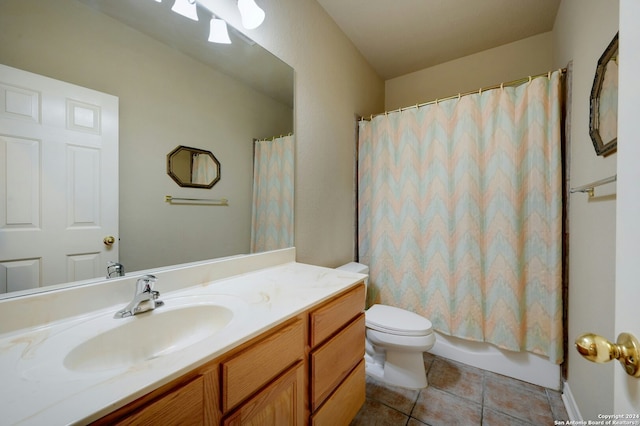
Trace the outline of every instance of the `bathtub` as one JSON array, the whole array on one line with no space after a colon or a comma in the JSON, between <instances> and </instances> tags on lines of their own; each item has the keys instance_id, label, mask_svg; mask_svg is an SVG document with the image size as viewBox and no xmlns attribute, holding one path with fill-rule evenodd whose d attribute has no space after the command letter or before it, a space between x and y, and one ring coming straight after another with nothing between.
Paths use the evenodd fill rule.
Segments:
<instances>
[{"instance_id":1,"label":"bathtub","mask_svg":"<svg viewBox=\"0 0 640 426\"><path fill-rule=\"evenodd\" d=\"M436 342L434 346L429 352L435 355L510 377L555 390L561 390L561 373L560 366L553 363L541 356L526 352L514 352L500 349L488 343L468 341L436 332Z\"/></svg>"}]
</instances>

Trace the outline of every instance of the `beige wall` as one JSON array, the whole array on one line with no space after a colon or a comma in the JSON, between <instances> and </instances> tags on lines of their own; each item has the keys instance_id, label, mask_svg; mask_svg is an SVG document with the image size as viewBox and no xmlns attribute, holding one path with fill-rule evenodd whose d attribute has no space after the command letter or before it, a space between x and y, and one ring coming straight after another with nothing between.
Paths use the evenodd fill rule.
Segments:
<instances>
[{"instance_id":1,"label":"beige wall","mask_svg":"<svg viewBox=\"0 0 640 426\"><path fill-rule=\"evenodd\" d=\"M470 91L522 78L528 76L547 72L553 68L552 64L553 56L552 33L548 32L451 61L386 81L385 110L392 110Z\"/></svg>"},{"instance_id":2,"label":"beige wall","mask_svg":"<svg viewBox=\"0 0 640 426\"><path fill-rule=\"evenodd\" d=\"M120 260L128 271L248 252L250 239L253 138L264 138L287 133L293 130L293 110L192 59L72 0L7 0L0 2L0 62L12 66L118 96L120 100ZM211 189L180 188L166 173L166 156L177 144L211 150L221 164L221 180ZM180 197L229 198L230 207L172 206L164 201L165 194Z\"/></svg>"},{"instance_id":3,"label":"beige wall","mask_svg":"<svg viewBox=\"0 0 640 426\"><path fill-rule=\"evenodd\" d=\"M352 260L354 245L354 178L355 114L368 115L383 109L384 85L382 81L315 0L264 0L259 2L268 14L262 27L245 33L295 68L295 123L296 145L295 208L295 241L298 261L332 267ZM201 0L205 4L237 28L242 28L235 2L224 0Z\"/></svg>"},{"instance_id":4,"label":"beige wall","mask_svg":"<svg viewBox=\"0 0 640 426\"><path fill-rule=\"evenodd\" d=\"M570 239L569 320L568 338L570 346L568 357L568 384L584 419L597 420L597 414L614 413L612 401L614 369L620 367L611 363L597 366L581 358L571 346L578 336L586 332L594 332L615 340L614 330L615 240L615 228L616 208L615 184L596 189L597 197L590 200L585 194L571 194L569 202ZM616 174L616 153L604 159L596 155L589 134L589 98L598 59L618 30L618 0L563 0L557 15L553 33L555 50L553 66L560 67L573 60L573 72L571 113L570 186L575 187Z\"/></svg>"}]
</instances>

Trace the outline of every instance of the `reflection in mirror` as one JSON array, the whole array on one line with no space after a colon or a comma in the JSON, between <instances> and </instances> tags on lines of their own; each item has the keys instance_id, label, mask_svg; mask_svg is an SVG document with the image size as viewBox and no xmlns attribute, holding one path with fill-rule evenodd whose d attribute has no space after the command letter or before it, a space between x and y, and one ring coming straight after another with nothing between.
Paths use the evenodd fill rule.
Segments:
<instances>
[{"instance_id":1,"label":"reflection in mirror","mask_svg":"<svg viewBox=\"0 0 640 426\"><path fill-rule=\"evenodd\" d=\"M108 163L118 171L118 226L114 232L102 233L95 238L95 253L105 253L104 236L113 234L119 255L116 261L124 265L128 275L172 265L250 252L253 168L253 140L293 132L293 69L230 26L231 45L224 45L207 42L211 13L198 5L199 22L195 22L171 11L172 1L157 2L150 0L1 0L0 8L0 62L6 65L115 96L118 100L118 133L117 162ZM225 176L210 189L210 198L229 198L230 204L223 209L205 209L192 206L171 206L164 201L166 194L187 198L202 196L201 188L179 187L166 174L166 156L180 140L189 140L191 146L214 153L217 160L225 165ZM102 258L96 278L105 279L106 261ZM32 257L15 252L0 260ZM64 261L55 267L66 269Z\"/></svg>"},{"instance_id":2,"label":"reflection in mirror","mask_svg":"<svg viewBox=\"0 0 640 426\"><path fill-rule=\"evenodd\" d=\"M600 58L597 65L590 101L590 135L597 155L609 155L617 150L617 116L618 94L618 33L613 39Z\"/></svg>"},{"instance_id":3,"label":"reflection in mirror","mask_svg":"<svg viewBox=\"0 0 640 426\"><path fill-rule=\"evenodd\" d=\"M178 146L167 155L167 173L180 187L207 188L211 188L221 179L220 168L220 163L210 151L183 146Z\"/></svg>"},{"instance_id":4,"label":"reflection in mirror","mask_svg":"<svg viewBox=\"0 0 640 426\"><path fill-rule=\"evenodd\" d=\"M294 136L290 135L277 137L270 140L257 140L254 144L255 157L254 162L253 205L251 242L251 251L255 252L285 248L293 245L293 223L294 207L293 203L294 187Z\"/></svg>"}]
</instances>

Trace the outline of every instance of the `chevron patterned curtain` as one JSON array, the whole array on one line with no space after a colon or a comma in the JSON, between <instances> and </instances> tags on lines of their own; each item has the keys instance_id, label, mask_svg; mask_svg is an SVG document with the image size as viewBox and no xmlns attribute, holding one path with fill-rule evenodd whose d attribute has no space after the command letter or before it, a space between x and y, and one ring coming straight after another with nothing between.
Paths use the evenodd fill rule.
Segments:
<instances>
[{"instance_id":1,"label":"chevron patterned curtain","mask_svg":"<svg viewBox=\"0 0 640 426\"><path fill-rule=\"evenodd\" d=\"M290 247L293 246L293 238L294 152L294 136L290 135L270 140L255 141L254 168L253 199L251 238L251 253Z\"/></svg>"},{"instance_id":2,"label":"chevron patterned curtain","mask_svg":"<svg viewBox=\"0 0 640 426\"><path fill-rule=\"evenodd\" d=\"M441 333L476 341L484 341L512 351L527 351L542 355L557 363L562 362L562 300L561 291L562 257L562 188L560 72L514 87L501 88L408 110L378 116L369 121L361 121L359 129L359 261L370 266L370 287L368 303L382 303L404 308L427 317Z\"/></svg>"},{"instance_id":3,"label":"chevron patterned curtain","mask_svg":"<svg viewBox=\"0 0 640 426\"><path fill-rule=\"evenodd\" d=\"M618 96L618 64L617 59L611 60L607 65L603 80L599 100L599 132L604 143L617 138Z\"/></svg>"}]
</instances>

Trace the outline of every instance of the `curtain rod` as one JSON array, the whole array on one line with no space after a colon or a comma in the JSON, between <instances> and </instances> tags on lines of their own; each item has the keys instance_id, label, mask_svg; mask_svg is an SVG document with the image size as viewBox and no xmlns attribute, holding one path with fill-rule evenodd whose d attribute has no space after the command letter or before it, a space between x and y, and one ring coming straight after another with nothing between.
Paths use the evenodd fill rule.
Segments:
<instances>
[{"instance_id":1,"label":"curtain rod","mask_svg":"<svg viewBox=\"0 0 640 426\"><path fill-rule=\"evenodd\" d=\"M286 135L274 136L270 139L269 138L263 139L254 139L254 144L258 142L265 142L274 141L275 139L284 137L288 136L292 136L293 134L294 133L290 132Z\"/></svg>"},{"instance_id":2,"label":"curtain rod","mask_svg":"<svg viewBox=\"0 0 640 426\"><path fill-rule=\"evenodd\" d=\"M455 99L474 94L480 94L485 91L512 86L517 86L524 83L531 82L534 78L547 77L550 79L552 71L548 71L548 72L519 79L491 86L481 88L477 90L462 93L442 98L437 98L431 101L397 109L380 113L373 114L369 117L362 117L359 121L370 121L375 117L389 114L387 113L399 112L438 103L444 101ZM561 74L566 72L567 68L562 68L558 70Z\"/></svg>"}]
</instances>

